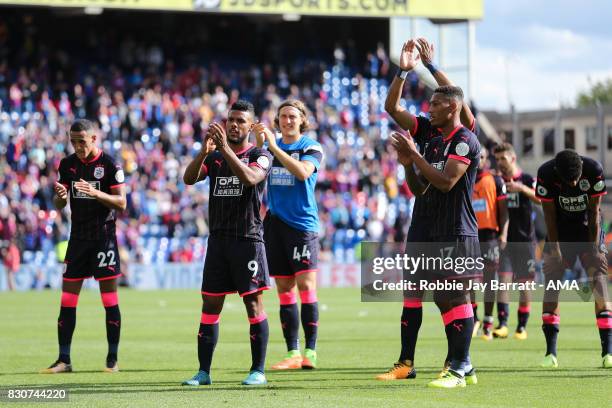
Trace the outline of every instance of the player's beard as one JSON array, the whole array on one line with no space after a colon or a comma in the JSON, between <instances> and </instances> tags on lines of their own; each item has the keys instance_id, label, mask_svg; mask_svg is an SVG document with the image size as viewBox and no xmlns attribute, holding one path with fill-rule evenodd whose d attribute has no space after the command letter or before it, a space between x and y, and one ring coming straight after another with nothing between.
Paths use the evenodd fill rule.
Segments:
<instances>
[{"instance_id":1,"label":"player's beard","mask_svg":"<svg viewBox=\"0 0 612 408\"><path fill-rule=\"evenodd\" d=\"M229 133L227 137L228 142L235 145L239 145L243 143L244 141L248 136L248 134L241 136L239 133L237 137L230 136Z\"/></svg>"},{"instance_id":2,"label":"player's beard","mask_svg":"<svg viewBox=\"0 0 612 408\"><path fill-rule=\"evenodd\" d=\"M513 176L512 170L510 167L502 166L500 164L499 169L500 171L504 177L508 178L512 178Z\"/></svg>"}]
</instances>

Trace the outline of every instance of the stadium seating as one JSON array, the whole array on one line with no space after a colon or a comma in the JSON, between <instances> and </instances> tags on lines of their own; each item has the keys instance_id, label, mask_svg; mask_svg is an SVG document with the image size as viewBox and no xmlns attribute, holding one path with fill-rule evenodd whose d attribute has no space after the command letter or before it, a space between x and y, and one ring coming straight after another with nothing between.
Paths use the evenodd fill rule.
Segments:
<instances>
[{"instance_id":1,"label":"stadium seating","mask_svg":"<svg viewBox=\"0 0 612 408\"><path fill-rule=\"evenodd\" d=\"M307 135L318 138L326 150L325 166L320 171L318 193L321 218L321 239L324 251L332 253L338 261L351 260L356 245L364 239L384 240L394 236L394 223L402 208L408 208L409 192L397 187L397 164L385 143L392 126L383 108L390 78L365 72L358 67L348 67L339 62L326 66L323 61L319 84L307 87L311 76L304 64L295 66L289 84L282 68L246 67L241 70L223 66L217 61L197 69L192 67L172 67L172 71L164 71L164 67L136 66L129 73L112 66L105 73L93 63L81 67L69 89L58 91L59 83L50 82L40 89L35 85L45 70L36 66L5 67L4 82L0 84L0 163L6 170L0 177L0 239L24 242L22 262L40 265L57 262L53 246L69 235L69 212L53 212L52 188L59 162L70 150L66 130L72 120L79 117L95 118L103 132L102 147L122 162L127 176L128 208L118 221L119 244L128 250L130 262L157 264L203 257L207 231L208 184L192 187L183 186L181 175L189 159L200 147L202 129L209 121L221 119L232 101L244 96L255 102L260 119L270 125L278 103L289 95L303 99L311 109L316 128ZM409 95L401 102L414 113L419 113L422 102ZM364 199L358 208L352 208L350 197L362 191ZM336 223L332 221L339 206L346 208L346 219ZM246 88L240 85L260 81L262 86ZM192 83L191 88L185 90L185 83Z\"/></svg>"}]
</instances>

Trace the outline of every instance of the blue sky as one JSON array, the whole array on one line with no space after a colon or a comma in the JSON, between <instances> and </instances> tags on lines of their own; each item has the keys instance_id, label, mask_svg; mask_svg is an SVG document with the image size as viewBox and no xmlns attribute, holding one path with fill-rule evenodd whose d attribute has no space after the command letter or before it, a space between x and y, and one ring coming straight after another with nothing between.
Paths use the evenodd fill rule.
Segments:
<instances>
[{"instance_id":1,"label":"blue sky","mask_svg":"<svg viewBox=\"0 0 612 408\"><path fill-rule=\"evenodd\" d=\"M485 17L476 26L477 47L475 61L475 82L474 94L475 100L481 109L508 110L510 100L520 110L557 108L560 104L572 106L579 91L587 89L589 76L593 81L612 77L612 1L598 0L485 0Z\"/></svg>"}]
</instances>

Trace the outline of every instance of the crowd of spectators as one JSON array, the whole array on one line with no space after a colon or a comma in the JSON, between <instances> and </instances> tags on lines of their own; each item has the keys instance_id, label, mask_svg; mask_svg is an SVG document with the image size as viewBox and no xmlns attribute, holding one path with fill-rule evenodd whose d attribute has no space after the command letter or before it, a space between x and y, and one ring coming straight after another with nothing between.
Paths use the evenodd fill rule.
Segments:
<instances>
[{"instance_id":1,"label":"crowd of spectators","mask_svg":"<svg viewBox=\"0 0 612 408\"><path fill-rule=\"evenodd\" d=\"M119 242L125 259L134 262L188 262L202 255L202 238L207 236L208 185L204 182L190 188L182 183L182 173L189 160L201 148L202 136L209 123L223 119L230 105L239 98L253 101L260 121L272 126L277 107L284 98L299 98L311 109L313 128L306 133L324 145L325 161L318 175L317 193L321 223L320 234L323 252L339 261L350 261L356 244L362 240L401 240L409 223L411 195L401 180L402 174L386 139L391 124L383 108L390 72L389 60L382 46L367 55L366 60L354 66L347 65L342 47L338 47L328 61L312 61L287 65L266 64L235 68L212 62L179 66L165 56L161 47L126 40L118 51L117 63L104 67L94 64L71 65L71 57L65 52L32 50L41 54L21 59L22 65L0 60L0 239L4 248L17 247L20 253L29 252L53 253L58 243L66 241L69 233L69 209L58 212L53 208L52 197L59 161L72 152L66 130L75 118L90 118L100 126L100 146L122 163L127 177L128 207L117 221ZM425 87L413 76L406 92L406 105L416 113L427 108Z\"/></svg>"}]
</instances>

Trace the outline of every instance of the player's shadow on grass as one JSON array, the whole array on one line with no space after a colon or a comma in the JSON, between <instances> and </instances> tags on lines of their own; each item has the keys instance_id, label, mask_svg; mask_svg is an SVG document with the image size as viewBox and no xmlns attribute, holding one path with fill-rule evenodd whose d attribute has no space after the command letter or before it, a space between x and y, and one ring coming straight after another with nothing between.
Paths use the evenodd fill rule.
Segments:
<instances>
[{"instance_id":1,"label":"player's shadow on grass","mask_svg":"<svg viewBox=\"0 0 612 408\"><path fill-rule=\"evenodd\" d=\"M302 373L306 375L311 372L313 376L317 373L379 373L386 368L333 368L327 367L325 368L318 368L314 370L305 370L301 369L287 370L267 370L266 373L267 375L272 374L290 375L294 375L297 373ZM245 371L227 371L233 373L242 373Z\"/></svg>"},{"instance_id":2,"label":"player's shadow on grass","mask_svg":"<svg viewBox=\"0 0 612 408\"><path fill-rule=\"evenodd\" d=\"M298 389L355 389L355 384L346 384L342 385L335 383L331 385L323 379L320 385L304 379L289 381L293 384L284 384L284 381L280 381L273 379L267 386L259 387L251 387L240 385L238 380L230 380L216 381L210 386L201 386L197 387L187 386L182 386L180 381L125 382L105 383L55 383L28 385L7 385L2 387L41 389L56 388L60 387L67 390L70 395L101 394L133 393L144 392L173 392L210 391L208 392L235 390L243 391L264 390L272 389L270 390L288 391ZM384 383L385 388L404 388L408 385L417 383L412 382ZM352 381L365 381L362 379L349 378L341 380ZM308 381L308 385L296 385L295 382L303 382ZM334 381L339 381L339 379L334 379Z\"/></svg>"},{"instance_id":3,"label":"player's shadow on grass","mask_svg":"<svg viewBox=\"0 0 612 408\"><path fill-rule=\"evenodd\" d=\"M600 374L579 375L581 374L573 375L571 373L560 375L555 375L555 372L548 372L548 375L540 374L532 375L532 377L536 377L539 379L548 379L553 380L556 378L558 379L559 377L576 379L591 378L596 378L603 379L609 374L602 369ZM575 370L566 370L572 372ZM594 370L596 369L591 369Z\"/></svg>"},{"instance_id":4,"label":"player's shadow on grass","mask_svg":"<svg viewBox=\"0 0 612 408\"><path fill-rule=\"evenodd\" d=\"M377 367L363 368L356 367L348 368L318 368L315 370L270 370L266 371L266 375L271 376L269 375L276 376L278 375L283 376L289 376L296 375L296 373L302 373L306 375L311 372L314 377L318 373L322 373L331 374L335 373L342 374L355 374L357 375L362 374L375 375L380 374L388 370L389 366L383 366L376 368ZM427 375L432 374L437 374L441 371L441 366L421 366L416 368L418 374L423 374ZM229 373L236 374L243 373L243 371L226 371ZM482 371L477 368L478 372Z\"/></svg>"},{"instance_id":5,"label":"player's shadow on grass","mask_svg":"<svg viewBox=\"0 0 612 408\"><path fill-rule=\"evenodd\" d=\"M262 391L285 391L327 389L338 389L355 390L355 384L340 385L336 384L332 385L311 385L303 386L294 384L288 385L279 385L274 381L265 386L248 386L238 385L237 380L225 383L217 382L210 386L200 386L196 387L182 386L177 383L143 383L133 384L141 388L134 388L126 389L122 388L116 389L109 386L105 388L101 387L90 387L88 388L84 386L77 388L66 387L70 395L113 394L131 394L141 392L151 393L168 392L216 392L239 391L247 392ZM402 384L385 384L385 388L406 388L406 383ZM422 386L422 384L417 385Z\"/></svg>"},{"instance_id":6,"label":"player's shadow on grass","mask_svg":"<svg viewBox=\"0 0 612 408\"><path fill-rule=\"evenodd\" d=\"M5 387L42 389L47 388L59 388L66 389L71 393L75 393L80 394L90 392L100 392L98 390L105 392L115 392L117 387L119 390L123 388L130 388L130 390L126 390L124 391L136 392L139 390L132 390L133 387L141 387L145 386L156 387L176 387L184 389L190 389L195 387L181 386L182 379L177 379L177 381L160 381L144 382L140 381L136 382L116 382L102 383L98 382L68 383L50 383L44 384L18 385L14 384L1 387ZM239 381L224 380L222 381L215 381L215 385L227 385L229 386L236 385Z\"/></svg>"},{"instance_id":7,"label":"player's shadow on grass","mask_svg":"<svg viewBox=\"0 0 612 408\"><path fill-rule=\"evenodd\" d=\"M135 373L158 372L175 372L179 373L192 372L192 369L121 369L119 373ZM71 373L59 374L62 375L67 375L90 374L95 374L110 375L101 370L76 370ZM27 372L18 372L0 373L0 376L19 375L50 375L48 374L42 374L36 371L29 371Z\"/></svg>"},{"instance_id":8,"label":"player's shadow on grass","mask_svg":"<svg viewBox=\"0 0 612 408\"><path fill-rule=\"evenodd\" d=\"M550 373L552 376L556 373L570 373L591 372L598 369L598 367L583 367L575 368L577 367L567 368L556 368L554 369L538 367L526 367L513 369L511 368L487 368L477 367L477 373L524 373L522 374L543 372ZM603 375L603 369L602 372Z\"/></svg>"}]
</instances>

